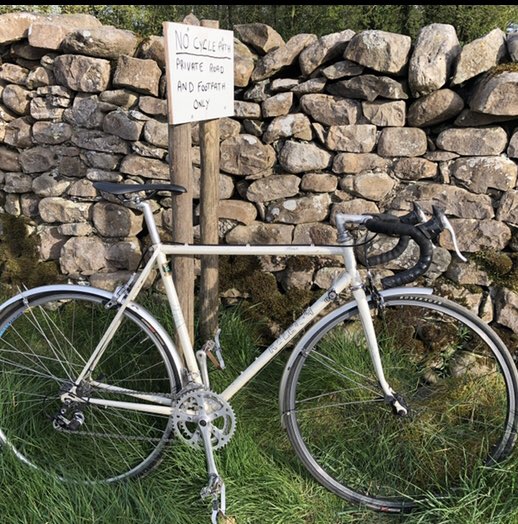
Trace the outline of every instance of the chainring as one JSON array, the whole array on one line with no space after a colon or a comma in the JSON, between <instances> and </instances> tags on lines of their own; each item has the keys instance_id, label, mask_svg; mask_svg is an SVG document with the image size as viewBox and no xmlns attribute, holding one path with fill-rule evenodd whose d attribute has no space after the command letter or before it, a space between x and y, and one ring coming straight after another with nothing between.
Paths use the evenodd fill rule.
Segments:
<instances>
[{"instance_id":1,"label":"chainring","mask_svg":"<svg viewBox=\"0 0 518 524\"><path fill-rule=\"evenodd\" d=\"M220 449L228 443L235 432L236 422L234 411L228 402L216 393L198 387L183 392L178 396L173 412L174 430L177 437L188 445L197 448L203 447L203 438L199 425L200 421L210 421L210 434L212 446L214 450Z\"/></svg>"}]
</instances>

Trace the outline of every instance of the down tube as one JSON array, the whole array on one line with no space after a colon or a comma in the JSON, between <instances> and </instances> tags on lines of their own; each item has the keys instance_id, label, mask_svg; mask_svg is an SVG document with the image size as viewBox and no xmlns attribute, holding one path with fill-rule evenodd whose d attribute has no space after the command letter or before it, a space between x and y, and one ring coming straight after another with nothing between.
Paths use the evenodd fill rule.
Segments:
<instances>
[{"instance_id":1,"label":"down tube","mask_svg":"<svg viewBox=\"0 0 518 524\"><path fill-rule=\"evenodd\" d=\"M336 280L333 284L318 300L305 310L303 314L289 327L247 368L222 392L221 396L228 401L277 355L291 340L295 337L320 313L331 303L336 299L337 295L343 291L350 283L352 279L350 274L344 271Z\"/></svg>"}]
</instances>

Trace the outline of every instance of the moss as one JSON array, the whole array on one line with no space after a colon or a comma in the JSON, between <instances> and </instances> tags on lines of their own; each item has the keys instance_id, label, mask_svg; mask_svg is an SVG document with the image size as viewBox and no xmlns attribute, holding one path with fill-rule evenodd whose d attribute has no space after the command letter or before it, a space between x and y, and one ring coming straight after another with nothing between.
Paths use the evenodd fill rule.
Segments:
<instances>
[{"instance_id":1,"label":"moss","mask_svg":"<svg viewBox=\"0 0 518 524\"><path fill-rule=\"evenodd\" d=\"M28 235L26 223L23 218L5 214L0 216L2 234L0 236L0 282L12 286L23 286L32 287L52 282L56 282L59 278L59 272L55 261L43 262L39 260L38 249L38 240L36 235Z\"/></svg>"},{"instance_id":2,"label":"moss","mask_svg":"<svg viewBox=\"0 0 518 524\"><path fill-rule=\"evenodd\" d=\"M518 253L504 253L493 250L484 250L474 254L473 259L478 267L486 271L493 280L495 285L505 287L518 292Z\"/></svg>"},{"instance_id":3,"label":"moss","mask_svg":"<svg viewBox=\"0 0 518 524\"><path fill-rule=\"evenodd\" d=\"M251 319L263 324L265 319L269 319L270 332L263 334L271 335L273 331L272 322L283 328L288 327L303 311L312 301L315 297L315 293L308 289L291 289L283 294L279 290L275 276L262 270L257 257L232 256L230 257L220 257L220 291L225 291L231 289L236 289L244 295L250 297L246 300L252 307L248 308L248 315ZM307 267L307 261L301 263L300 268Z\"/></svg>"},{"instance_id":4,"label":"moss","mask_svg":"<svg viewBox=\"0 0 518 524\"><path fill-rule=\"evenodd\" d=\"M487 73L488 77L494 76L507 72L518 72L518 63L512 62L510 63L504 63L497 65L490 69Z\"/></svg>"}]
</instances>

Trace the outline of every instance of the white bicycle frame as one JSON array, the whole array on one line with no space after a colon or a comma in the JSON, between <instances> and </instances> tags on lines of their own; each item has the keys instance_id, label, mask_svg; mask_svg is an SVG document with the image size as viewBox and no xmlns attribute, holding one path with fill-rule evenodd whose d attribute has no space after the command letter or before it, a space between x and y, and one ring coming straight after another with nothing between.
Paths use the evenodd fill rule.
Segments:
<instances>
[{"instance_id":1,"label":"white bicycle frame","mask_svg":"<svg viewBox=\"0 0 518 524\"><path fill-rule=\"evenodd\" d=\"M370 355L382 390L386 397L390 397L393 393L384 376L379 351L368 302L357 267L351 236L339 246L291 245L267 245L263 246L243 245L169 245L161 242L151 208L147 202L141 202L137 205L143 212L152 242L152 255L127 294L119 301L120 307L113 320L76 381L77 386L90 376L122 320L124 310L136 297L154 268L158 267L170 307L187 374L190 380L203 385L202 375L189 335L173 280L167 256L240 255L272 255L341 256L344 261L345 269L334 281L328 290L315 302L294 322L250 365L220 394L225 400L229 400L257 374L343 291L350 286L357 304ZM109 407L167 415L171 414L173 409L171 400L157 395L141 393L97 382L90 381L97 388L124 394L134 398L144 400L149 403L127 402L93 398L83 399L89 403ZM365 217L354 215L337 215L337 227L343 231L343 223L352 221L361 222ZM76 387L62 396L62 400L73 397L77 402Z\"/></svg>"}]
</instances>

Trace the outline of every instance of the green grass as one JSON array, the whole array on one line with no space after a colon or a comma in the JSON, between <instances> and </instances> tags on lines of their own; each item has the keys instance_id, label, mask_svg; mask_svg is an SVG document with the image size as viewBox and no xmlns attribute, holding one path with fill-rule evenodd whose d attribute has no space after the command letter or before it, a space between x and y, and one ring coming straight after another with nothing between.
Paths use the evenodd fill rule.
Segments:
<instances>
[{"instance_id":1,"label":"green grass","mask_svg":"<svg viewBox=\"0 0 518 524\"><path fill-rule=\"evenodd\" d=\"M377 514L350 504L333 495L314 481L299 463L280 424L278 405L278 386L286 354L272 363L242 392L233 399L232 404L237 416L237 431L230 444L217 454L218 467L227 484L227 513L235 518L238 524L338 524L369 523L390 524L403 522L413 524L509 524L518 523L518 462L515 458L510 462L493 470L479 469L472 478L466 480L454 497L438 500L431 497L423 502L422 509L407 516L394 517ZM204 454L175 443L168 450L163 463L147 477L112 485L91 486L64 484L32 470L5 453L0 456L0 516L2 524L127 524L201 524L210 522L210 506L200 500L199 493L206 481ZM229 310L222 313L222 340L228 369L222 372L212 371L211 376L215 391L222 388L260 352L255 347L256 337L237 310Z\"/></svg>"}]
</instances>

